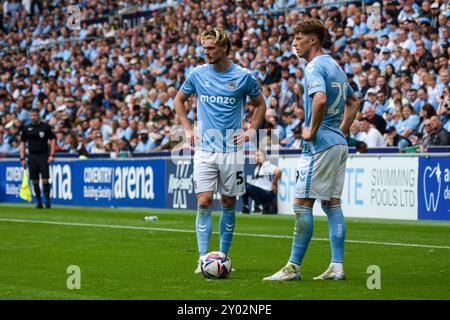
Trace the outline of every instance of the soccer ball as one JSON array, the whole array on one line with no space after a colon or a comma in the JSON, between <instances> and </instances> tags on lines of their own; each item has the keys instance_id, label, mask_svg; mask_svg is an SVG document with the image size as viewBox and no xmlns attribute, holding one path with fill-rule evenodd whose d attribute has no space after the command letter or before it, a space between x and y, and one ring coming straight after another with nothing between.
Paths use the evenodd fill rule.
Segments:
<instances>
[{"instance_id":1,"label":"soccer ball","mask_svg":"<svg viewBox=\"0 0 450 320\"><path fill-rule=\"evenodd\" d=\"M223 279L228 277L231 273L232 267L231 261L228 256L221 252L210 252L201 259L201 269L202 273L205 277L209 279Z\"/></svg>"}]
</instances>

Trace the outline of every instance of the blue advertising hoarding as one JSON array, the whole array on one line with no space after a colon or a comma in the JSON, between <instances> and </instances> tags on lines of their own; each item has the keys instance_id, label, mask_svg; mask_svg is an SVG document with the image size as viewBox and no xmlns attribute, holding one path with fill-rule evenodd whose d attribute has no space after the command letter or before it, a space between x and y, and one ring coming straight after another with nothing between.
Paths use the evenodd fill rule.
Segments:
<instances>
[{"instance_id":1,"label":"blue advertising hoarding","mask_svg":"<svg viewBox=\"0 0 450 320\"><path fill-rule=\"evenodd\" d=\"M182 209L197 210L197 203L193 181L193 161L190 159L182 159L171 162L170 158L167 162L167 208L174 209ZM255 164L251 164L247 162L244 167L245 177L245 182L250 182L255 168ZM220 206L220 196L215 193L213 208L215 210L219 210ZM239 211L242 207L242 201L237 200L236 209Z\"/></svg>"},{"instance_id":2,"label":"blue advertising hoarding","mask_svg":"<svg viewBox=\"0 0 450 320\"><path fill-rule=\"evenodd\" d=\"M421 157L419 161L418 190L419 199L418 200L418 216L419 220L443 220L450 221L450 157Z\"/></svg>"},{"instance_id":3,"label":"blue advertising hoarding","mask_svg":"<svg viewBox=\"0 0 450 320\"><path fill-rule=\"evenodd\" d=\"M165 160L84 160L82 161L60 161L53 163L50 167L50 178L52 185L51 195L52 203L65 205L88 206L121 207L141 207L166 208L166 193ZM0 202L24 203L19 197L23 171L18 161L1 161L0 166Z\"/></svg>"}]
</instances>

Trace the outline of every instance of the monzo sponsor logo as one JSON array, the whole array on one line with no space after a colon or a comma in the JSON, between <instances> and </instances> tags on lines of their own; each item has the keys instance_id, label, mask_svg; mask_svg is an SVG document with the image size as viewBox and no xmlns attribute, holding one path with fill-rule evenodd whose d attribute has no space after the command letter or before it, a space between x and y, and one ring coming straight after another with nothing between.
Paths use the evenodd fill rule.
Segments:
<instances>
[{"instance_id":1,"label":"monzo sponsor logo","mask_svg":"<svg viewBox=\"0 0 450 320\"><path fill-rule=\"evenodd\" d=\"M200 100L201 102L214 103L219 103L227 105L232 105L236 103L236 98L232 97L224 96L216 96L200 95Z\"/></svg>"}]
</instances>

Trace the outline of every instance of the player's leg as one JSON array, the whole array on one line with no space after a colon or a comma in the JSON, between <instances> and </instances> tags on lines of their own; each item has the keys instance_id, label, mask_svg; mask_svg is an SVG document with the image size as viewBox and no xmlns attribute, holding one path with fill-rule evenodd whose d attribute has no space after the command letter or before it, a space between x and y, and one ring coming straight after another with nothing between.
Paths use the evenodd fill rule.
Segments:
<instances>
[{"instance_id":1,"label":"player's leg","mask_svg":"<svg viewBox=\"0 0 450 320\"><path fill-rule=\"evenodd\" d=\"M220 251L228 255L232 241L235 224L235 211L236 197L231 197L223 195L221 197L221 213L219 225L220 235Z\"/></svg>"},{"instance_id":2,"label":"player's leg","mask_svg":"<svg viewBox=\"0 0 450 320\"><path fill-rule=\"evenodd\" d=\"M345 278L343 267L344 248L346 233L346 225L340 201L345 178L345 168L348 150L346 146L341 146L340 155L333 160L340 159L336 174L332 196L329 201L325 200L321 201L322 208L326 214L328 219L330 244L332 257L331 262L327 270L319 276L314 278L316 280L321 280L330 279L341 280Z\"/></svg>"},{"instance_id":3,"label":"player's leg","mask_svg":"<svg viewBox=\"0 0 450 320\"><path fill-rule=\"evenodd\" d=\"M217 187L218 172L213 163L214 157L211 153L197 150L194 157L194 186L197 197L197 206L196 226L197 242L199 254L200 257L198 266L195 271L195 273L200 273L200 258L208 253L210 239L212 232L212 219L211 215L213 199L213 195Z\"/></svg>"},{"instance_id":4,"label":"player's leg","mask_svg":"<svg viewBox=\"0 0 450 320\"><path fill-rule=\"evenodd\" d=\"M312 196L311 191L311 181L314 173L315 165L315 158L314 157L302 157L297 172L297 178L294 205L293 207L296 220L295 221L294 234L293 238L290 258L286 266L276 273L263 279L265 281L275 281L300 280L300 267L307 250L313 234L313 219L312 210L315 200Z\"/></svg>"},{"instance_id":5,"label":"player's leg","mask_svg":"<svg viewBox=\"0 0 450 320\"><path fill-rule=\"evenodd\" d=\"M208 254L209 243L212 231L212 222L211 211L213 199L213 192L201 192L197 194L198 207L197 209L196 224L196 228L198 245L199 255L202 256Z\"/></svg>"},{"instance_id":6,"label":"player's leg","mask_svg":"<svg viewBox=\"0 0 450 320\"><path fill-rule=\"evenodd\" d=\"M220 251L228 255L232 241L235 223L235 212L236 196L240 196L245 193L244 166L245 158L243 152L231 152L220 155L218 166L220 171L217 191L221 194L221 214L219 226L220 234Z\"/></svg>"},{"instance_id":7,"label":"player's leg","mask_svg":"<svg viewBox=\"0 0 450 320\"><path fill-rule=\"evenodd\" d=\"M43 182L44 195L45 195L46 202L45 207L48 209L52 208L51 207L50 199L50 195L51 187L49 181L49 166L47 157L43 157L40 161L40 169Z\"/></svg>"},{"instance_id":8,"label":"player's leg","mask_svg":"<svg viewBox=\"0 0 450 320\"><path fill-rule=\"evenodd\" d=\"M30 178L32 182L34 191L36 198L37 203L36 206L37 209L41 209L43 208L42 203L41 193L39 180L40 178L40 172L37 159L33 158L35 157L30 157L28 163L29 172Z\"/></svg>"}]
</instances>

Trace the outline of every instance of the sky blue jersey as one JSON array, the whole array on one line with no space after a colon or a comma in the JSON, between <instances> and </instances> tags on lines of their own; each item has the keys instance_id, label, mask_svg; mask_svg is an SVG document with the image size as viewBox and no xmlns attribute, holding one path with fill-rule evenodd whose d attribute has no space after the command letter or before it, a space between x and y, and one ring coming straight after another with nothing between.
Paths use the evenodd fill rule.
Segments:
<instances>
[{"instance_id":1,"label":"sky blue jersey","mask_svg":"<svg viewBox=\"0 0 450 320\"><path fill-rule=\"evenodd\" d=\"M311 125L313 96L317 92L322 92L326 93L327 98L325 115L314 139L310 141L303 141L302 152L306 155L311 155L327 149L334 145L347 144L346 140L340 129L340 124L343 117L346 100L348 96L353 94L353 90L349 84L346 74L331 56L326 54L317 56L306 65L305 72L306 84L305 93L306 97L305 110L305 127L309 128Z\"/></svg>"},{"instance_id":2,"label":"sky blue jersey","mask_svg":"<svg viewBox=\"0 0 450 320\"><path fill-rule=\"evenodd\" d=\"M230 152L237 151L237 147L233 141L233 137L237 130L242 128L243 118L247 96L258 96L260 93L260 88L257 81L252 75L250 71L233 63L225 72L217 72L211 64L206 64L196 67L190 72L181 89L185 96L189 96L193 94L197 94L197 133L200 139L200 142L197 148L205 151L218 152Z\"/></svg>"}]
</instances>

